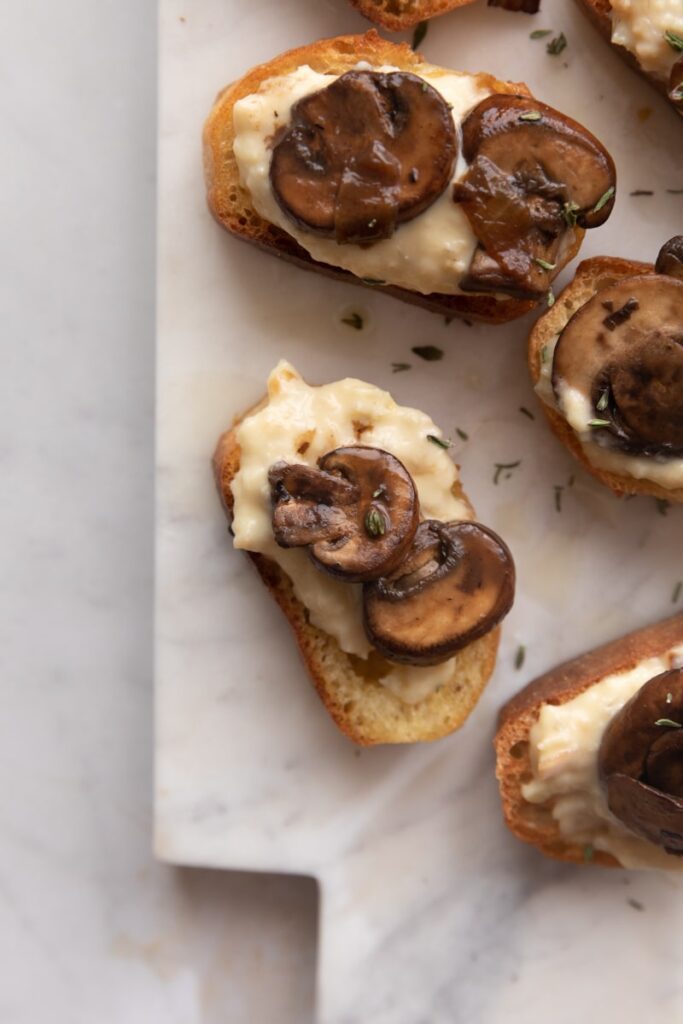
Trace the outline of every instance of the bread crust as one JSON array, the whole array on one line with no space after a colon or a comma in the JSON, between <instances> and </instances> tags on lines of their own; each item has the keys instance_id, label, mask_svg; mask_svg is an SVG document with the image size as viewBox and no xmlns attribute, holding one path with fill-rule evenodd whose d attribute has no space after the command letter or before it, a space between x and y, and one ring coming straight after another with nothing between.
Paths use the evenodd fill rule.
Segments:
<instances>
[{"instance_id":1,"label":"bread crust","mask_svg":"<svg viewBox=\"0 0 683 1024\"><path fill-rule=\"evenodd\" d=\"M500 626L457 653L453 679L416 705L405 704L378 681L372 659L367 662L345 653L333 638L310 622L306 608L295 595L291 579L274 561L259 553L246 552L262 581L283 612L292 630L306 669L323 703L339 729L356 744L363 746L378 744L411 743L438 739L460 728L473 709L494 669L500 636ZM213 470L220 499L229 522L232 518L233 498L231 483L240 467L240 451L236 435L242 416L219 439L213 458ZM458 481L453 493L471 507ZM265 403L260 403L243 415L256 411Z\"/></svg>"},{"instance_id":2,"label":"bread crust","mask_svg":"<svg viewBox=\"0 0 683 1024\"><path fill-rule=\"evenodd\" d=\"M683 116L683 112L669 98L667 85L643 69L634 55L627 48L611 42L612 30L612 24L611 15L612 7L609 0L577 0L577 2L594 26L603 37L629 66L649 82L669 103L679 115Z\"/></svg>"},{"instance_id":3,"label":"bread crust","mask_svg":"<svg viewBox=\"0 0 683 1024\"><path fill-rule=\"evenodd\" d=\"M537 384L541 375L543 349L561 331L573 314L599 291L624 278L654 273L654 265L613 257L595 257L581 262L574 278L556 299L555 303L535 324L530 334L528 346L528 365L533 385ZM588 472L620 497L631 494L647 495L673 502L683 502L683 488L667 489L652 481L624 476L593 466L586 455L577 435L562 415L539 398L540 405L553 432Z\"/></svg>"},{"instance_id":4,"label":"bread crust","mask_svg":"<svg viewBox=\"0 0 683 1024\"><path fill-rule=\"evenodd\" d=\"M350 0L351 5L367 18L391 31L402 31L413 27L422 21L429 20L474 2L474 0Z\"/></svg>"},{"instance_id":5,"label":"bread crust","mask_svg":"<svg viewBox=\"0 0 683 1024\"><path fill-rule=\"evenodd\" d=\"M237 101L254 92L269 78L290 73L305 62L318 72L341 74L351 69L361 60L374 65L389 64L418 74L426 66L422 56L405 43L393 43L384 39L373 29L362 35L350 35L324 40L287 52L251 70L242 78L220 92L205 124L203 135L204 170L209 210L220 225L236 237L255 245L275 256L333 279L375 289L412 304L446 316L482 321L492 324L505 323L523 316L537 305L536 301L509 298L498 302L493 296L480 294L465 295L423 294L395 286L369 284L348 271L316 261L287 233L259 216L251 205L248 192L240 183L238 167L233 152L234 134L232 112ZM524 83L502 82L487 74L487 83L492 92L531 95ZM578 231L562 265L568 264L577 254L584 236L584 231Z\"/></svg>"},{"instance_id":6,"label":"bread crust","mask_svg":"<svg viewBox=\"0 0 683 1024\"><path fill-rule=\"evenodd\" d=\"M548 857L576 863L593 863L605 866L621 866L615 858L602 851L595 850L588 862L582 846L570 842L560 833L558 825L547 807L529 804L522 796L522 785L531 778L531 763L529 753L529 734L544 704L561 705L576 697L609 674L629 670L648 658L660 655L683 641L683 612L663 621L635 631L566 662L535 679L506 703L500 711L494 745L496 753L496 774L499 784L504 817L507 825L518 838L534 845Z\"/></svg>"}]
</instances>

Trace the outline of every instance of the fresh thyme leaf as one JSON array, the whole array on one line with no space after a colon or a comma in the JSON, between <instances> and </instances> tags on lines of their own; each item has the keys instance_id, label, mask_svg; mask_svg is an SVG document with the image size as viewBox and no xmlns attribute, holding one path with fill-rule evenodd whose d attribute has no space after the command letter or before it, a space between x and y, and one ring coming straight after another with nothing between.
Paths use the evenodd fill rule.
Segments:
<instances>
[{"instance_id":1,"label":"fresh thyme leaf","mask_svg":"<svg viewBox=\"0 0 683 1024\"><path fill-rule=\"evenodd\" d=\"M500 474L504 471L511 471L518 467L521 463L521 459L510 463L494 463L495 471L493 479L493 483L497 485L499 481Z\"/></svg>"},{"instance_id":2,"label":"fresh thyme leaf","mask_svg":"<svg viewBox=\"0 0 683 1024\"><path fill-rule=\"evenodd\" d=\"M364 325L364 321L361 315L356 312L354 312L345 317L341 318L341 322L351 327L356 330L361 330Z\"/></svg>"},{"instance_id":3,"label":"fresh thyme leaf","mask_svg":"<svg viewBox=\"0 0 683 1024\"><path fill-rule=\"evenodd\" d=\"M643 189L638 189L633 191L628 194L633 197L644 196L653 196L655 191Z\"/></svg>"},{"instance_id":4,"label":"fresh thyme leaf","mask_svg":"<svg viewBox=\"0 0 683 1024\"><path fill-rule=\"evenodd\" d=\"M556 512L560 513L562 510L562 497L564 486L562 485L554 485L555 503Z\"/></svg>"},{"instance_id":5,"label":"fresh thyme leaf","mask_svg":"<svg viewBox=\"0 0 683 1024\"><path fill-rule=\"evenodd\" d=\"M404 362L395 362L391 364L392 366L392 372L395 373L405 371L411 369L411 364Z\"/></svg>"},{"instance_id":6,"label":"fresh thyme leaf","mask_svg":"<svg viewBox=\"0 0 683 1024\"><path fill-rule=\"evenodd\" d=\"M592 844L585 844L583 848L583 858L585 862L589 862L593 860L594 854L594 848Z\"/></svg>"},{"instance_id":7,"label":"fresh thyme leaf","mask_svg":"<svg viewBox=\"0 0 683 1024\"><path fill-rule=\"evenodd\" d=\"M549 271L553 270L557 267L555 263L551 263L543 259L538 257L534 257L533 260L535 263L543 269Z\"/></svg>"},{"instance_id":8,"label":"fresh thyme leaf","mask_svg":"<svg viewBox=\"0 0 683 1024\"><path fill-rule=\"evenodd\" d=\"M673 694L669 691L666 696L666 704L671 704L673 701Z\"/></svg>"},{"instance_id":9,"label":"fresh thyme leaf","mask_svg":"<svg viewBox=\"0 0 683 1024\"><path fill-rule=\"evenodd\" d=\"M573 201L569 201L564 203L562 211L562 215L566 223L570 227L575 227L577 223L577 215L580 210L580 206Z\"/></svg>"},{"instance_id":10,"label":"fresh thyme leaf","mask_svg":"<svg viewBox=\"0 0 683 1024\"><path fill-rule=\"evenodd\" d=\"M526 652L526 649L524 645L519 645L516 652L514 662L514 666L516 670L520 670L524 664Z\"/></svg>"},{"instance_id":11,"label":"fresh thyme leaf","mask_svg":"<svg viewBox=\"0 0 683 1024\"><path fill-rule=\"evenodd\" d=\"M445 439L437 437L436 435L428 434L427 439L436 445L444 449L448 449L452 446L453 442L449 439Z\"/></svg>"},{"instance_id":12,"label":"fresh thyme leaf","mask_svg":"<svg viewBox=\"0 0 683 1024\"><path fill-rule=\"evenodd\" d=\"M417 25L414 31L412 42L412 49L415 50L419 47L426 37L429 25L427 21L420 21Z\"/></svg>"},{"instance_id":13,"label":"fresh thyme leaf","mask_svg":"<svg viewBox=\"0 0 683 1024\"><path fill-rule=\"evenodd\" d=\"M596 411L603 412L607 408L609 399L609 390L605 389L601 395L596 405Z\"/></svg>"},{"instance_id":14,"label":"fresh thyme leaf","mask_svg":"<svg viewBox=\"0 0 683 1024\"><path fill-rule=\"evenodd\" d=\"M555 297L551 288L547 294L547 305L550 309L555 303Z\"/></svg>"},{"instance_id":15,"label":"fresh thyme leaf","mask_svg":"<svg viewBox=\"0 0 683 1024\"><path fill-rule=\"evenodd\" d=\"M663 516L666 516L670 507L670 503L669 500L660 498L655 498L655 501L658 513Z\"/></svg>"},{"instance_id":16,"label":"fresh thyme leaf","mask_svg":"<svg viewBox=\"0 0 683 1024\"><path fill-rule=\"evenodd\" d=\"M680 598L681 592L683 589L683 581L678 581L675 586L672 593L672 603L676 604Z\"/></svg>"},{"instance_id":17,"label":"fresh thyme leaf","mask_svg":"<svg viewBox=\"0 0 683 1024\"><path fill-rule=\"evenodd\" d=\"M520 406L519 411L524 415L531 420L535 420L534 414L524 406Z\"/></svg>"},{"instance_id":18,"label":"fresh thyme leaf","mask_svg":"<svg viewBox=\"0 0 683 1024\"><path fill-rule=\"evenodd\" d=\"M372 497L375 499L383 495L384 491L384 485L380 485L373 493Z\"/></svg>"},{"instance_id":19,"label":"fresh thyme leaf","mask_svg":"<svg viewBox=\"0 0 683 1024\"><path fill-rule=\"evenodd\" d=\"M371 277L362 277L361 280L364 284L371 286L381 286L385 284L384 280Z\"/></svg>"},{"instance_id":20,"label":"fresh thyme leaf","mask_svg":"<svg viewBox=\"0 0 683 1024\"><path fill-rule=\"evenodd\" d=\"M683 52L683 36L680 35L671 31L666 31L664 34L664 38L671 48L678 52Z\"/></svg>"},{"instance_id":21,"label":"fresh thyme leaf","mask_svg":"<svg viewBox=\"0 0 683 1024\"><path fill-rule=\"evenodd\" d=\"M458 427L456 427L456 432L460 438L464 441L468 441L469 440L469 436L465 431Z\"/></svg>"},{"instance_id":22,"label":"fresh thyme leaf","mask_svg":"<svg viewBox=\"0 0 683 1024\"><path fill-rule=\"evenodd\" d=\"M412 348L412 352L424 360L429 362L434 361L438 361L442 359L444 354L440 348L432 345L427 345L423 346L417 346Z\"/></svg>"},{"instance_id":23,"label":"fresh thyme leaf","mask_svg":"<svg viewBox=\"0 0 683 1024\"><path fill-rule=\"evenodd\" d=\"M596 213L603 209L606 204L610 201L615 194L615 186L611 186L601 197L596 204L591 212Z\"/></svg>"},{"instance_id":24,"label":"fresh thyme leaf","mask_svg":"<svg viewBox=\"0 0 683 1024\"><path fill-rule=\"evenodd\" d=\"M610 426L610 421L605 419L597 418L588 421L588 426L595 428L599 428L606 427Z\"/></svg>"},{"instance_id":25,"label":"fresh thyme leaf","mask_svg":"<svg viewBox=\"0 0 683 1024\"><path fill-rule=\"evenodd\" d=\"M526 122L537 122L543 119L542 118L541 112L534 110L525 113L520 116L519 120Z\"/></svg>"},{"instance_id":26,"label":"fresh thyme leaf","mask_svg":"<svg viewBox=\"0 0 683 1024\"><path fill-rule=\"evenodd\" d=\"M531 32L529 39L536 40L544 38L552 34L552 29L539 29Z\"/></svg>"},{"instance_id":27,"label":"fresh thyme leaf","mask_svg":"<svg viewBox=\"0 0 683 1024\"><path fill-rule=\"evenodd\" d=\"M654 721L655 726L672 728L679 729L683 728L683 725L680 723L668 718L661 718Z\"/></svg>"},{"instance_id":28,"label":"fresh thyme leaf","mask_svg":"<svg viewBox=\"0 0 683 1024\"><path fill-rule=\"evenodd\" d=\"M371 506L365 517L365 528L369 536L376 537L384 535L386 530L386 526L384 518L381 512L376 507Z\"/></svg>"},{"instance_id":29,"label":"fresh thyme leaf","mask_svg":"<svg viewBox=\"0 0 683 1024\"><path fill-rule=\"evenodd\" d=\"M561 54L567 46L567 40L565 35L562 31L558 36L552 39L546 46L547 54L555 56Z\"/></svg>"},{"instance_id":30,"label":"fresh thyme leaf","mask_svg":"<svg viewBox=\"0 0 683 1024\"><path fill-rule=\"evenodd\" d=\"M548 353L548 345L544 344L541 349L541 361L544 365L547 361ZM551 294L553 293L548 293Z\"/></svg>"}]
</instances>

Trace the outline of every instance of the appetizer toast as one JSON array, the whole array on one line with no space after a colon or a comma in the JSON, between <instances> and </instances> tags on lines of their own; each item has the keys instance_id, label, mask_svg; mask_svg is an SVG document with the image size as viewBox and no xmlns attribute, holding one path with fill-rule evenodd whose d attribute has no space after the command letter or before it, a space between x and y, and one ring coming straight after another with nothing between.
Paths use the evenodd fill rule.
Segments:
<instances>
[{"instance_id":1,"label":"appetizer toast","mask_svg":"<svg viewBox=\"0 0 683 1024\"><path fill-rule=\"evenodd\" d=\"M655 265L612 257L597 257L581 262L575 276L553 305L536 323L529 338L528 357L530 372L546 417L554 433L590 473L618 495L645 494L678 503L683 500L683 347L674 341L683 309L683 282L671 273L671 266L683 268L683 246L679 258L673 256L666 274L660 261ZM561 386L569 377L577 392L584 388L589 399L587 429L581 432L569 423L570 403L560 404ZM564 360L559 359L560 343L568 350ZM647 346L646 354L639 354L641 344Z\"/></svg>"},{"instance_id":2,"label":"appetizer toast","mask_svg":"<svg viewBox=\"0 0 683 1024\"><path fill-rule=\"evenodd\" d=\"M372 30L364 35L325 40L286 53L254 69L219 95L204 129L204 160L208 205L217 222L237 237L304 268L379 290L442 314L502 323L523 315L545 298L553 278L578 252L586 227L598 227L610 214L614 201L615 167L602 145L581 126L529 96L527 86L500 81L487 74L466 75L431 66L407 45L389 43ZM503 198L513 212L502 226L495 212ZM520 237L510 241L510 224Z\"/></svg>"},{"instance_id":3,"label":"appetizer toast","mask_svg":"<svg viewBox=\"0 0 683 1024\"><path fill-rule=\"evenodd\" d=\"M534 778L537 767L530 738L544 707L557 708L568 704L608 678L632 672L640 666L652 666L643 674L646 681L651 672L662 671L667 677L662 714L676 718L683 703L683 673L670 670L678 660L669 653L677 650L679 662L683 653L683 613L659 623L634 632L563 664L536 679L505 704L500 713L495 741L497 765L496 770L506 824L519 839L532 844L549 857L577 863L594 863L605 866L621 866L621 862L609 848L609 841L598 845L589 833L575 839L561 828L560 820L571 820L553 812L556 797L536 802L525 799L524 790ZM570 743L564 740L565 758L571 757ZM612 714L618 705L612 693L609 698ZM605 825L604 821L599 825L591 824L598 834ZM592 782L597 782L597 768L590 773ZM582 708L581 715L588 717L591 709ZM661 735L665 735L665 726L655 726ZM650 714L653 725L658 715L656 711ZM598 754L594 749L588 756L596 760ZM567 760L566 769L571 772L572 764Z\"/></svg>"},{"instance_id":4,"label":"appetizer toast","mask_svg":"<svg viewBox=\"0 0 683 1024\"><path fill-rule=\"evenodd\" d=\"M428 20L473 2L473 0L350 0L352 6L359 10L365 17L391 31L402 31L413 27L422 21Z\"/></svg>"}]
</instances>

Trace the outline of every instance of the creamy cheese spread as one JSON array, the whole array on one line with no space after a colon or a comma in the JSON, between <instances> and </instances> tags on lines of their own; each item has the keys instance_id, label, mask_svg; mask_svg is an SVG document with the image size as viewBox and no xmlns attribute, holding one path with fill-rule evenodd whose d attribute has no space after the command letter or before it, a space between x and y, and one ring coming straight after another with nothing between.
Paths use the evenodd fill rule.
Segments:
<instances>
[{"instance_id":1,"label":"creamy cheese spread","mask_svg":"<svg viewBox=\"0 0 683 1024\"><path fill-rule=\"evenodd\" d=\"M334 638L343 651L366 659L372 649L362 627L361 586L339 582L315 567L304 549L282 549L275 542L272 530L270 496L267 476L270 466L280 460L315 466L322 455L343 445L365 444L387 450L402 462L414 480L423 517L447 521L472 519L467 503L452 494L459 474L447 451L427 439L429 434L441 438L441 432L426 413L398 405L388 392L354 378L319 386L309 386L289 363L281 361L269 376L267 405L244 419L236 431L241 453L240 468L232 483L234 502L233 530L235 547L264 554L280 565L292 581L296 595L308 609L311 622ZM381 681L405 702L415 703L452 677L453 659L439 665L425 668L390 665Z\"/></svg>"},{"instance_id":2,"label":"creamy cheese spread","mask_svg":"<svg viewBox=\"0 0 683 1024\"><path fill-rule=\"evenodd\" d=\"M612 42L622 46L634 55L643 69L662 81L667 82L674 63L681 54L666 40L667 31L683 38L683 5L680 0L610 0L612 11Z\"/></svg>"},{"instance_id":3,"label":"creamy cheese spread","mask_svg":"<svg viewBox=\"0 0 683 1024\"><path fill-rule=\"evenodd\" d=\"M552 371L554 351L559 339L559 333L546 346L542 356L540 376L535 389L542 401L562 414L580 441L583 451L592 465L607 472L653 482L672 491L683 486L683 458L677 457L646 456L628 453L597 443L595 432L589 425L589 421L596 417L589 400L578 388L559 386L559 402L556 398L552 385Z\"/></svg>"},{"instance_id":4,"label":"creamy cheese spread","mask_svg":"<svg viewBox=\"0 0 683 1024\"><path fill-rule=\"evenodd\" d=\"M598 750L606 726L627 701L649 680L668 669L683 666L683 643L662 656L646 659L633 668L604 678L573 699L561 705L544 704L529 737L533 779L521 788L524 799L533 804L550 803L552 816L557 821L561 834L574 843L583 844L610 853L626 868L657 867L683 870L683 859L669 854L631 832L609 812L605 792L598 778Z\"/></svg>"},{"instance_id":5,"label":"creamy cheese spread","mask_svg":"<svg viewBox=\"0 0 683 1024\"><path fill-rule=\"evenodd\" d=\"M411 221L401 224L391 237L366 247L355 244L340 245L333 239L319 237L300 228L289 219L277 203L270 181L271 150L273 137L278 128L288 123L292 105L305 96L329 86L339 76L318 73L305 64L289 74L272 78L262 83L258 92L247 96L235 103L233 117L235 135L233 148L243 186L248 190L253 204L260 216L287 232L317 261L345 269L362 278L370 278L426 294L434 292L452 294L459 292L458 284L469 267L477 242L468 220L460 207L453 202L451 184L432 205ZM447 71L425 64L421 77L436 89L451 107L458 138L463 117L491 93L486 77ZM466 173L467 165L459 152L452 181L457 181ZM399 70L392 67L380 67L380 72ZM368 69L370 65L360 64L359 69Z\"/></svg>"}]
</instances>

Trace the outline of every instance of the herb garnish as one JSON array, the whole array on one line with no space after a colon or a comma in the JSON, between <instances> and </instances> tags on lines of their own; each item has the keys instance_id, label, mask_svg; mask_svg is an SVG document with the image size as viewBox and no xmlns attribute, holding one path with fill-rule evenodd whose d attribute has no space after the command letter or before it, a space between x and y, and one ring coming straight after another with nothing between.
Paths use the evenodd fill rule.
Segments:
<instances>
[{"instance_id":1,"label":"herb garnish","mask_svg":"<svg viewBox=\"0 0 683 1024\"><path fill-rule=\"evenodd\" d=\"M416 346L411 349L413 353L428 362L442 360L444 353L440 348L432 345L426 345L424 346Z\"/></svg>"},{"instance_id":2,"label":"herb garnish","mask_svg":"<svg viewBox=\"0 0 683 1024\"><path fill-rule=\"evenodd\" d=\"M611 425L609 420L597 418L588 421L587 425L593 428L598 428L607 427Z\"/></svg>"},{"instance_id":3,"label":"herb garnish","mask_svg":"<svg viewBox=\"0 0 683 1024\"><path fill-rule=\"evenodd\" d=\"M450 439L446 439L440 438L436 435L428 434L427 436L427 440L444 449L448 449L452 447L453 443Z\"/></svg>"},{"instance_id":4,"label":"herb garnish","mask_svg":"<svg viewBox=\"0 0 683 1024\"><path fill-rule=\"evenodd\" d=\"M547 53L554 56L562 53L567 45L567 40L565 34L562 32L547 44L546 49Z\"/></svg>"},{"instance_id":5,"label":"herb garnish","mask_svg":"<svg viewBox=\"0 0 683 1024\"><path fill-rule=\"evenodd\" d=\"M536 122L542 120L542 116L540 112L535 110L531 110L521 115L520 116L519 120L527 122Z\"/></svg>"},{"instance_id":6,"label":"herb garnish","mask_svg":"<svg viewBox=\"0 0 683 1024\"><path fill-rule=\"evenodd\" d=\"M605 389L602 393L596 405L596 411L602 412L606 410L608 405L609 397L609 389Z\"/></svg>"},{"instance_id":7,"label":"herb garnish","mask_svg":"<svg viewBox=\"0 0 683 1024\"><path fill-rule=\"evenodd\" d=\"M341 322L351 327L356 330L361 330L364 325L364 321L361 315L357 312L353 312L346 317L341 318Z\"/></svg>"},{"instance_id":8,"label":"herb garnish","mask_svg":"<svg viewBox=\"0 0 683 1024\"><path fill-rule=\"evenodd\" d=\"M633 898L627 899L627 904L635 910L641 912L645 909L643 904L639 901Z\"/></svg>"},{"instance_id":9,"label":"herb garnish","mask_svg":"<svg viewBox=\"0 0 683 1024\"><path fill-rule=\"evenodd\" d=\"M683 728L683 725L680 723L668 718L661 718L654 721L655 726L672 728L679 729Z\"/></svg>"},{"instance_id":10,"label":"herb garnish","mask_svg":"<svg viewBox=\"0 0 683 1024\"><path fill-rule=\"evenodd\" d=\"M564 486L562 485L554 485L555 503L556 512L560 513L562 510L562 497Z\"/></svg>"},{"instance_id":11,"label":"herb garnish","mask_svg":"<svg viewBox=\"0 0 683 1024\"><path fill-rule=\"evenodd\" d=\"M575 227L577 223L577 215L580 210L580 206L576 203L572 201L569 201L564 203L562 211L562 215L566 223L570 227Z\"/></svg>"},{"instance_id":12,"label":"herb garnish","mask_svg":"<svg viewBox=\"0 0 683 1024\"><path fill-rule=\"evenodd\" d=\"M653 196L655 191L643 189L638 189L633 191L628 194L633 197L642 196Z\"/></svg>"},{"instance_id":13,"label":"herb garnish","mask_svg":"<svg viewBox=\"0 0 683 1024\"><path fill-rule=\"evenodd\" d=\"M494 463L495 471L493 479L493 483L497 485L499 481L500 474L504 471L506 472L505 478L508 479L512 474L510 472L521 465L521 459L514 462L505 464L503 463Z\"/></svg>"},{"instance_id":14,"label":"herb garnish","mask_svg":"<svg viewBox=\"0 0 683 1024\"><path fill-rule=\"evenodd\" d=\"M547 294L547 307L550 308L555 304L555 297L551 288Z\"/></svg>"},{"instance_id":15,"label":"herb garnish","mask_svg":"<svg viewBox=\"0 0 683 1024\"><path fill-rule=\"evenodd\" d=\"M583 848L583 858L585 862L589 862L593 860L594 854L594 848L592 844L586 844Z\"/></svg>"},{"instance_id":16,"label":"herb garnish","mask_svg":"<svg viewBox=\"0 0 683 1024\"><path fill-rule=\"evenodd\" d=\"M416 50L425 39L428 29L428 21L420 21L417 25L414 31L412 42L412 49Z\"/></svg>"},{"instance_id":17,"label":"herb garnish","mask_svg":"<svg viewBox=\"0 0 683 1024\"><path fill-rule=\"evenodd\" d=\"M665 31L664 36L667 43L677 52L683 52L683 36L680 35L671 31Z\"/></svg>"},{"instance_id":18,"label":"herb garnish","mask_svg":"<svg viewBox=\"0 0 683 1024\"><path fill-rule=\"evenodd\" d=\"M663 516L666 516L670 507L670 503L669 500L660 498L655 498L655 501L658 513Z\"/></svg>"},{"instance_id":19,"label":"herb garnish","mask_svg":"<svg viewBox=\"0 0 683 1024\"><path fill-rule=\"evenodd\" d=\"M520 406L519 411L524 415L531 420L535 420L534 414L524 406Z\"/></svg>"},{"instance_id":20,"label":"herb garnish","mask_svg":"<svg viewBox=\"0 0 683 1024\"><path fill-rule=\"evenodd\" d=\"M680 598L681 592L683 589L683 581L678 581L673 590L672 595L672 603L676 604Z\"/></svg>"},{"instance_id":21,"label":"herb garnish","mask_svg":"<svg viewBox=\"0 0 683 1024\"><path fill-rule=\"evenodd\" d=\"M596 213L600 211L610 200L615 194L615 187L610 185L610 188L603 194L594 207L591 212Z\"/></svg>"},{"instance_id":22,"label":"herb garnish","mask_svg":"<svg viewBox=\"0 0 683 1024\"><path fill-rule=\"evenodd\" d=\"M393 373L405 371L411 369L411 364L404 362L395 362L391 364Z\"/></svg>"},{"instance_id":23,"label":"herb garnish","mask_svg":"<svg viewBox=\"0 0 683 1024\"><path fill-rule=\"evenodd\" d=\"M673 694L669 691L666 696L666 704L671 704L673 701Z\"/></svg>"},{"instance_id":24,"label":"herb garnish","mask_svg":"<svg viewBox=\"0 0 683 1024\"><path fill-rule=\"evenodd\" d=\"M385 535L386 526L384 518L380 511L372 505L365 516L365 528L369 536L374 537Z\"/></svg>"},{"instance_id":25,"label":"herb garnish","mask_svg":"<svg viewBox=\"0 0 683 1024\"><path fill-rule=\"evenodd\" d=\"M373 499L375 499L383 495L384 493L384 485L382 484L374 491L372 495Z\"/></svg>"},{"instance_id":26,"label":"herb garnish","mask_svg":"<svg viewBox=\"0 0 683 1024\"><path fill-rule=\"evenodd\" d=\"M369 286L380 286L385 285L385 281L381 279L377 279L372 277L362 277L361 280L363 283Z\"/></svg>"},{"instance_id":27,"label":"herb garnish","mask_svg":"<svg viewBox=\"0 0 683 1024\"><path fill-rule=\"evenodd\" d=\"M524 664L525 658L526 650L524 645L519 645L515 655L514 666L516 670L520 670Z\"/></svg>"},{"instance_id":28,"label":"herb garnish","mask_svg":"<svg viewBox=\"0 0 683 1024\"><path fill-rule=\"evenodd\" d=\"M683 189L666 189L667 194L678 195L683 194Z\"/></svg>"},{"instance_id":29,"label":"herb garnish","mask_svg":"<svg viewBox=\"0 0 683 1024\"><path fill-rule=\"evenodd\" d=\"M551 29L546 30L544 29L539 29L531 32L529 38L533 40L542 39L553 33Z\"/></svg>"},{"instance_id":30,"label":"herb garnish","mask_svg":"<svg viewBox=\"0 0 683 1024\"><path fill-rule=\"evenodd\" d=\"M548 353L548 345L544 344L541 349L541 361L544 365L547 361ZM551 294L553 293L548 293Z\"/></svg>"},{"instance_id":31,"label":"herb garnish","mask_svg":"<svg viewBox=\"0 0 683 1024\"><path fill-rule=\"evenodd\" d=\"M556 269L556 264L547 261L539 257L534 257L533 260L535 263L543 269L549 271Z\"/></svg>"},{"instance_id":32,"label":"herb garnish","mask_svg":"<svg viewBox=\"0 0 683 1024\"><path fill-rule=\"evenodd\" d=\"M456 427L456 432L460 438L464 441L468 441L469 440L469 436L465 431L458 427Z\"/></svg>"}]
</instances>

